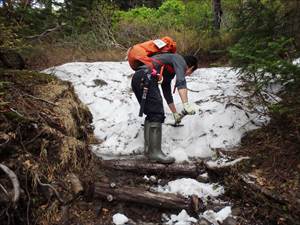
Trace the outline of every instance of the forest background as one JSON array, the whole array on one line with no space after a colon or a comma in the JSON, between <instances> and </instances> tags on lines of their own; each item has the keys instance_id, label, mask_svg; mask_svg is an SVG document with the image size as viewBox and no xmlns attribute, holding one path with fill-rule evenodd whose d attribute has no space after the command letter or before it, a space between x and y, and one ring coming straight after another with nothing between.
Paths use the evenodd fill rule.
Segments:
<instances>
[{"instance_id":1,"label":"forest background","mask_svg":"<svg viewBox=\"0 0 300 225\"><path fill-rule=\"evenodd\" d=\"M277 187L285 193L291 193L291 183L296 187L294 192L299 189L299 178L300 160L299 156L300 136L300 68L294 61L300 57L300 0L294 0L126 0L63 0L1 0L0 5L0 67L14 67L12 58L15 53L19 54L24 62L16 64L30 70L39 70L73 61L124 61L127 49L136 43L168 35L176 40L179 53L195 55L199 59L201 67L220 66L230 66L240 71L240 76L245 82L244 88L253 93L253 98L258 97L268 107L272 120L268 126L249 134L242 144L241 152L253 157L249 165L264 169L273 187ZM0 111L4 114L11 111L9 107L15 102L15 89L5 89L9 82L0 80ZM270 104L263 92L271 83L281 84L282 89L279 95L283 100L275 104ZM0 114L9 126L8 132L16 129L16 137L23 137L17 131L20 124L19 117L15 121ZM22 85L30 80L15 79ZM23 138L15 138L16 145L23 146L18 142ZM33 134L33 141L42 133ZM7 99L5 95L10 96L10 103ZM29 76L30 72L23 72ZM287 212L289 218L291 213ZM293 196L289 199L294 200Z\"/></svg>"},{"instance_id":2,"label":"forest background","mask_svg":"<svg viewBox=\"0 0 300 225\"><path fill-rule=\"evenodd\" d=\"M290 62L299 55L300 41L300 2L296 0L198 0L166 0L144 1L89 0L85 1L75 0L56 1L50 0L22 0L18 1L2 0L0 11L0 49L13 49L19 52L25 60L28 68L39 69L72 61L124 60L127 49L136 43L168 35L176 40L179 52L183 54L192 54L198 57L203 66L218 65L230 65L242 69L245 78L252 82L254 77L256 89L260 89L264 85L274 79L284 83L299 85L299 69Z\"/></svg>"}]
</instances>

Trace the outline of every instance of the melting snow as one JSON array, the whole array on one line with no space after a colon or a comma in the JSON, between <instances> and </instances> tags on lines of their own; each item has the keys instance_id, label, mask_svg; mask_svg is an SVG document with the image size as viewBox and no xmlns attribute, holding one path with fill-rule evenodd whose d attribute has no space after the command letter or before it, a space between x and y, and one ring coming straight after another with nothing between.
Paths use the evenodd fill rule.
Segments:
<instances>
[{"instance_id":1,"label":"melting snow","mask_svg":"<svg viewBox=\"0 0 300 225\"><path fill-rule=\"evenodd\" d=\"M116 213L118 214L113 215L113 223L116 225L122 225L126 224L129 220L126 216L120 213Z\"/></svg>"},{"instance_id":2,"label":"melting snow","mask_svg":"<svg viewBox=\"0 0 300 225\"><path fill-rule=\"evenodd\" d=\"M196 195L200 198L204 200L209 196L212 197L216 197L224 193L224 189L223 187L216 184L201 183L196 180L189 178L184 178L172 181L171 181L165 186L157 186L156 191L168 193L171 193L180 194L187 197L192 195Z\"/></svg>"},{"instance_id":3,"label":"melting snow","mask_svg":"<svg viewBox=\"0 0 300 225\"><path fill-rule=\"evenodd\" d=\"M194 218L189 216L185 210L183 210L177 215L172 214L169 219L168 217L167 219L169 220L164 224L169 225L190 225L197 222L197 219Z\"/></svg>"},{"instance_id":4,"label":"melting snow","mask_svg":"<svg viewBox=\"0 0 300 225\"><path fill-rule=\"evenodd\" d=\"M230 206L226 206L226 207L222 209L218 212L217 213L211 210L208 210L203 213L203 217L209 221L214 225L218 225L224 221L225 219L231 215L231 208Z\"/></svg>"},{"instance_id":5,"label":"melting snow","mask_svg":"<svg viewBox=\"0 0 300 225\"><path fill-rule=\"evenodd\" d=\"M248 110L246 98L248 94L239 88L240 82L237 77L236 73L229 68L208 68L196 70L192 76L187 78L189 93L189 101L193 103L198 110L195 116L186 116L183 120L184 127L175 128L164 124L163 131L163 150L176 158L177 161L185 161L192 157L199 157L203 158L212 156L214 148L229 148L239 144L241 138L246 131L253 129L269 121L268 117L259 115L254 111ZM100 156L110 156L127 155L137 153L143 153L143 129L141 125L144 119L138 117L139 105L130 87L132 71L126 62L102 62L90 63L77 62L62 65L45 70L46 73L52 73L61 79L70 81L74 86L79 97L89 108L93 115L93 123L95 127L95 136L105 141L100 145L93 145L93 151ZM179 113L182 108L177 91L173 97ZM173 122L173 118L165 102L166 122ZM258 110L264 109L258 106Z\"/></svg>"}]
</instances>

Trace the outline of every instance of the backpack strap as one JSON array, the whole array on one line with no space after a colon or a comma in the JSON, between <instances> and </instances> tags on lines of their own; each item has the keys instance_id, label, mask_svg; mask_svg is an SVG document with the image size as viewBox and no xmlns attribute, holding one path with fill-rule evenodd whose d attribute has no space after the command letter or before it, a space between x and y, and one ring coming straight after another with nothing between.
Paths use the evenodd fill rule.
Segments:
<instances>
[{"instance_id":1,"label":"backpack strap","mask_svg":"<svg viewBox=\"0 0 300 225\"><path fill-rule=\"evenodd\" d=\"M162 78L164 69L167 69L168 72L172 74L173 73L175 72L172 66L171 65L162 63L161 61L153 58L151 58L152 61L160 65L161 65L160 72L158 76L158 79L161 80Z\"/></svg>"}]
</instances>

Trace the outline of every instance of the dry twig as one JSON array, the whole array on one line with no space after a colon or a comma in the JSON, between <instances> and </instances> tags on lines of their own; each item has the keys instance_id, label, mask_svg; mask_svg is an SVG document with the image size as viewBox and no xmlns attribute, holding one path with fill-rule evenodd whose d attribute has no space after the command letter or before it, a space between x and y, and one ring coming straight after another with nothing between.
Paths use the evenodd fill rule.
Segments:
<instances>
[{"instance_id":1,"label":"dry twig","mask_svg":"<svg viewBox=\"0 0 300 225\"><path fill-rule=\"evenodd\" d=\"M23 115L16 110L12 108L9 109L13 112L14 112L19 116L23 118L25 118Z\"/></svg>"},{"instance_id":2,"label":"dry twig","mask_svg":"<svg viewBox=\"0 0 300 225\"><path fill-rule=\"evenodd\" d=\"M0 184L0 189L2 189L2 190L5 194L8 198L9 196L9 195L7 191L3 186L3 185Z\"/></svg>"},{"instance_id":3,"label":"dry twig","mask_svg":"<svg viewBox=\"0 0 300 225\"><path fill-rule=\"evenodd\" d=\"M53 104L51 105L57 106L57 104L53 102L40 98L34 96L29 94L24 94L24 96L31 97L31 98L45 102L49 104Z\"/></svg>"},{"instance_id":4,"label":"dry twig","mask_svg":"<svg viewBox=\"0 0 300 225\"><path fill-rule=\"evenodd\" d=\"M56 196L60 203L64 204L65 202L61 197L57 190L51 185L49 184L42 183L39 178L37 174L35 177L39 185L50 188L52 190L53 190Z\"/></svg>"}]
</instances>

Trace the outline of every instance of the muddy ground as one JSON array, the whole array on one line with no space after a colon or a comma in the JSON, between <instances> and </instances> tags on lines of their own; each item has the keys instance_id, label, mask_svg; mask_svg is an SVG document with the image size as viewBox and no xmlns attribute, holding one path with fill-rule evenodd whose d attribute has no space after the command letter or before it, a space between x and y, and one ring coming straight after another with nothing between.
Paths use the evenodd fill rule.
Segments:
<instances>
[{"instance_id":1,"label":"muddy ground","mask_svg":"<svg viewBox=\"0 0 300 225\"><path fill-rule=\"evenodd\" d=\"M160 209L142 204L127 203L93 198L90 191L95 182L115 183L120 188L125 185L147 189L158 181L149 182L144 180L142 175L121 171L101 168L101 160L95 158L89 149L88 144L97 142L93 137L92 117L86 106L79 101L70 83L61 81L51 76L35 72L12 70L0 70L0 147L0 153L1 163L9 167L16 175L20 181L21 191L20 197L14 206L11 201L12 188L11 183L6 174L1 171L0 176L1 185L8 193L7 197L1 188L0 219L6 224L112 224L112 216L116 213L123 213L133 220L130 224L143 224L142 220L154 224L162 224L161 217L162 212L178 214L179 210ZM299 178L300 170L300 101L298 95L294 96L284 96L285 100L282 111L274 111L271 123L262 129L254 131L245 136L239 149L224 153L232 157L249 156L250 160L226 170L211 170L204 168L210 175L209 181L217 181L226 186L226 193L221 199L233 202L233 214L237 217L232 221L227 221L222 224L243 224L247 225L264 224L300 224ZM74 175L79 179L84 190L79 193L75 193L71 177ZM161 184L180 177L160 175ZM211 204L199 210L213 209L217 210L222 205ZM251 173L253 180L244 179ZM197 224L210 224L204 221Z\"/></svg>"}]
</instances>

